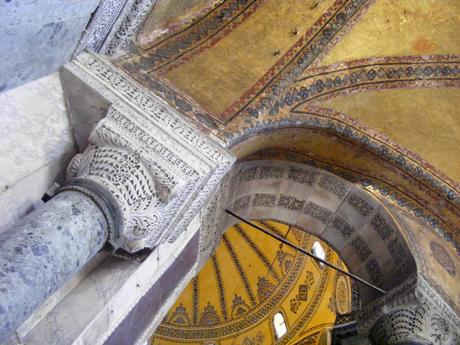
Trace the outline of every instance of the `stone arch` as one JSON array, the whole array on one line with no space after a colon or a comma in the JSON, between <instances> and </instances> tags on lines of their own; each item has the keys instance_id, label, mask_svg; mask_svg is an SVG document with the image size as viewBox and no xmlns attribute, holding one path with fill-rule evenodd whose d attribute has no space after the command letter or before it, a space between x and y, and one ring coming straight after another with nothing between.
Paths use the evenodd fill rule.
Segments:
<instances>
[{"instance_id":1,"label":"stone arch","mask_svg":"<svg viewBox=\"0 0 460 345\"><path fill-rule=\"evenodd\" d=\"M388 291L398 286L408 278L416 274L416 262L396 221L381 202L360 186L347 181L333 174L309 165L279 160L257 160L241 162L235 165L221 185L221 191L208 205L203 226L200 252L206 257L216 246L220 239L220 235L230 226L236 224L237 220L226 215L223 210L227 208L249 220L274 220L293 225L298 228L313 234L325 241L339 254L351 272ZM360 286L361 301L366 304L379 297L379 292Z\"/></svg>"},{"instance_id":2,"label":"stone arch","mask_svg":"<svg viewBox=\"0 0 460 345\"><path fill-rule=\"evenodd\" d=\"M228 144L239 159L278 159L315 164L323 169L330 170L348 180L368 185L378 192L382 198L398 205L402 210L424 221L431 229L442 237L460 254L460 238L458 230L460 215L460 199L457 192L460 188L457 182L453 181L436 169L431 164L387 137L354 120L346 114L336 112L332 110L316 107L309 107L309 109L301 112L291 112L288 117L259 121L239 132L229 136L227 140Z\"/></svg>"}]
</instances>

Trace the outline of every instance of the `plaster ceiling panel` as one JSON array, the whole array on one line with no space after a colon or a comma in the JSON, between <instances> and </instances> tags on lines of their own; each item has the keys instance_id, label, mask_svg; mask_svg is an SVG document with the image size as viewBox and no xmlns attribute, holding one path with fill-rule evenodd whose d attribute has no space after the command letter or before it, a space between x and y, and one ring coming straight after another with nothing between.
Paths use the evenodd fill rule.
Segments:
<instances>
[{"instance_id":1,"label":"plaster ceiling panel","mask_svg":"<svg viewBox=\"0 0 460 345\"><path fill-rule=\"evenodd\" d=\"M460 26L460 0L402 0L398 1L388 0L377 0L364 16L338 44L334 46L328 55L320 62L321 66L339 62L372 57L412 55L452 54L460 54L460 37L458 33Z\"/></svg>"},{"instance_id":2,"label":"plaster ceiling panel","mask_svg":"<svg viewBox=\"0 0 460 345\"><path fill-rule=\"evenodd\" d=\"M408 89L369 91L341 96L325 101L320 105L346 114L368 126L386 135L394 141L404 146L429 162L456 181L460 181L460 162L453 157L460 157L460 139L458 135L460 131L460 88L426 88L424 89Z\"/></svg>"}]
</instances>

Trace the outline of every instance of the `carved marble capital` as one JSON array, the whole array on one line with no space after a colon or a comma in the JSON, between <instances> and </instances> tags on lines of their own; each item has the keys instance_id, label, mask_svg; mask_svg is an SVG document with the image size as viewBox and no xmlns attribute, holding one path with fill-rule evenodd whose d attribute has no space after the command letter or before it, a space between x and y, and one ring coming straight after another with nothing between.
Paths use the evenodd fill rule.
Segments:
<instances>
[{"instance_id":1,"label":"carved marble capital","mask_svg":"<svg viewBox=\"0 0 460 345\"><path fill-rule=\"evenodd\" d=\"M63 70L63 83L66 90L71 116L76 123L83 118L87 122L84 127L89 128L94 123L87 142L79 142L80 147L86 146L85 150L74 158L68 168L68 182L65 189L78 188L84 192L96 194L110 212L107 216L114 218L109 241L114 247L134 252L144 248L153 248L163 241L173 242L187 226L207 200L234 161L233 154L188 123L178 111L156 96L143 89L104 58L85 52ZM92 116L106 106L102 119ZM99 105L88 108L87 103ZM77 87L80 93L72 93ZM79 99L84 94L85 100ZM85 137L80 133L77 137Z\"/></svg>"},{"instance_id":2,"label":"carved marble capital","mask_svg":"<svg viewBox=\"0 0 460 345\"><path fill-rule=\"evenodd\" d=\"M159 184L148 165L135 155L115 146L104 146L90 145L84 153L76 155L71 162L68 169L69 184L72 185L72 179L89 179L99 184L108 190L114 197L121 212L122 216L115 220L116 228L110 235L110 240L123 247L123 242L131 240L142 239L147 236L151 237L153 232L159 232L162 221L162 214L167 204L167 199L171 196L170 192L160 192L168 190L168 187Z\"/></svg>"},{"instance_id":3,"label":"carved marble capital","mask_svg":"<svg viewBox=\"0 0 460 345\"><path fill-rule=\"evenodd\" d=\"M429 345L435 344L444 345L451 345L458 344L458 340L460 340L453 329L451 324L437 312L432 310L429 305L418 303L414 303L391 311L391 312L380 317L370 332L370 337L374 345L412 344Z\"/></svg>"},{"instance_id":4,"label":"carved marble capital","mask_svg":"<svg viewBox=\"0 0 460 345\"><path fill-rule=\"evenodd\" d=\"M356 316L360 334L368 334L374 345L392 344L449 345L457 344L460 339L458 334L459 320L442 298L438 296L422 277L418 276L410 278L398 287L360 310Z\"/></svg>"}]
</instances>

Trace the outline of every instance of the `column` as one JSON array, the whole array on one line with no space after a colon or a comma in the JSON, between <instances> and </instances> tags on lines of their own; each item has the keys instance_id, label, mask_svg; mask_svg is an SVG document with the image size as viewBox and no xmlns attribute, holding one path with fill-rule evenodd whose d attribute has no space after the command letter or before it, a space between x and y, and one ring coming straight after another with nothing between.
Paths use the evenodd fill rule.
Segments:
<instances>
[{"instance_id":1,"label":"column","mask_svg":"<svg viewBox=\"0 0 460 345\"><path fill-rule=\"evenodd\" d=\"M103 213L97 204L89 197L82 193L74 191L66 191L59 194L42 207L31 214L10 230L0 234L0 342L4 340L49 296L65 282L105 244L108 234L108 223Z\"/></svg>"}]
</instances>

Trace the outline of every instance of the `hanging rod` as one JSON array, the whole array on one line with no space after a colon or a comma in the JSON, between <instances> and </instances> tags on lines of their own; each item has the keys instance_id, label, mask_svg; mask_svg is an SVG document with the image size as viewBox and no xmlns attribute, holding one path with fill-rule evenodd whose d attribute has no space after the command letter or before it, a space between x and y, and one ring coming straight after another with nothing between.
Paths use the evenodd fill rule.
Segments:
<instances>
[{"instance_id":1,"label":"hanging rod","mask_svg":"<svg viewBox=\"0 0 460 345\"><path fill-rule=\"evenodd\" d=\"M314 255L300 247L288 241L284 238L260 227L256 224L249 221L227 209L225 209L225 212L246 224L260 231L295 249L321 263L349 277L354 280L359 282L385 295L386 291L369 282L332 264Z\"/></svg>"}]
</instances>

